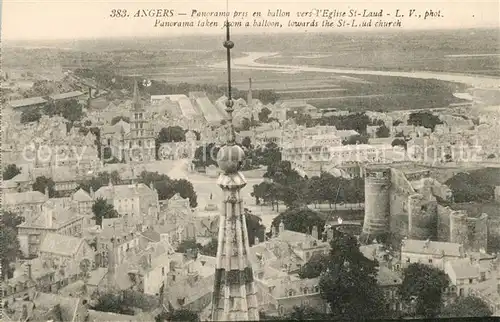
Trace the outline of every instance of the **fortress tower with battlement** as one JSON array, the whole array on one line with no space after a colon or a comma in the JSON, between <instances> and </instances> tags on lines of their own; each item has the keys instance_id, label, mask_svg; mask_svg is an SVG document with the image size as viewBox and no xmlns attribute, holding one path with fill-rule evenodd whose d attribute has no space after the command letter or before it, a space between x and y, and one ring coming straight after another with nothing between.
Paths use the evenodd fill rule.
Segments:
<instances>
[{"instance_id":1,"label":"fortress tower with battlement","mask_svg":"<svg viewBox=\"0 0 500 322\"><path fill-rule=\"evenodd\" d=\"M442 205L440 201L450 199L450 189L431 177L429 169L410 163L395 163L391 164L372 164L364 166L363 171L365 175L365 213L363 229L360 239L361 243L384 242L389 241L396 245L404 238L423 240L434 240L459 243L463 244L465 249L476 251L486 249L488 232L488 217L486 213L478 217L472 217L465 211L455 211Z\"/></svg>"}]
</instances>

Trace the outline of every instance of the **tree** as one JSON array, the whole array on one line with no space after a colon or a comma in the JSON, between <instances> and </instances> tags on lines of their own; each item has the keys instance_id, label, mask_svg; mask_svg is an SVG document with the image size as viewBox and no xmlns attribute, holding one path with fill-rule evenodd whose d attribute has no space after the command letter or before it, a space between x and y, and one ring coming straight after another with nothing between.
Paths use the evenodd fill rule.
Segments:
<instances>
[{"instance_id":1,"label":"tree","mask_svg":"<svg viewBox=\"0 0 500 322\"><path fill-rule=\"evenodd\" d=\"M266 144L262 150L257 150L255 154L256 160L255 164L259 164L264 165L269 167L270 166L276 165L280 163L282 159L282 156L280 148L277 144L273 142L270 142Z\"/></svg>"},{"instance_id":2,"label":"tree","mask_svg":"<svg viewBox=\"0 0 500 322\"><path fill-rule=\"evenodd\" d=\"M272 224L278 231L280 222L283 222L285 229L297 232L309 234L314 226L316 226L318 230L318 234L321 235L323 228L325 224L325 220L316 212L306 207L301 208L288 209L281 213L273 219Z\"/></svg>"},{"instance_id":3,"label":"tree","mask_svg":"<svg viewBox=\"0 0 500 322\"><path fill-rule=\"evenodd\" d=\"M258 120L263 123L268 123L269 121L269 116L271 115L272 111L266 107L263 107L258 114Z\"/></svg>"},{"instance_id":4,"label":"tree","mask_svg":"<svg viewBox=\"0 0 500 322\"><path fill-rule=\"evenodd\" d=\"M343 140L342 143L344 145L350 145L363 144L367 144L369 139L370 138L366 135L355 135L348 137L349 138Z\"/></svg>"},{"instance_id":5,"label":"tree","mask_svg":"<svg viewBox=\"0 0 500 322\"><path fill-rule=\"evenodd\" d=\"M127 315L134 315L134 310L129 306L125 305L123 298L123 293L107 293L103 294L97 299L97 303L91 308L94 310L104 312L109 312Z\"/></svg>"},{"instance_id":6,"label":"tree","mask_svg":"<svg viewBox=\"0 0 500 322\"><path fill-rule=\"evenodd\" d=\"M211 165L217 166L216 158L219 148L215 143L210 143L205 145L199 146L195 151L193 160L193 164L198 167L207 167Z\"/></svg>"},{"instance_id":7,"label":"tree","mask_svg":"<svg viewBox=\"0 0 500 322\"><path fill-rule=\"evenodd\" d=\"M189 249L190 250L200 250L204 247L199 243L197 243L195 239L186 239L188 240L184 240L180 243L179 243L177 247L176 252L181 253L187 253Z\"/></svg>"},{"instance_id":8,"label":"tree","mask_svg":"<svg viewBox=\"0 0 500 322\"><path fill-rule=\"evenodd\" d=\"M193 208L197 207L197 195L191 182L185 179L178 179L180 180L175 180L174 188L177 193L184 199L188 198L190 203L190 207Z\"/></svg>"},{"instance_id":9,"label":"tree","mask_svg":"<svg viewBox=\"0 0 500 322\"><path fill-rule=\"evenodd\" d=\"M21 256L17 230L17 226L23 222L24 218L19 216L16 214L11 212L3 211L0 220L0 259L2 267L1 275L2 281L6 277L11 278L14 271L11 267L11 264L16 262L16 259Z\"/></svg>"},{"instance_id":10,"label":"tree","mask_svg":"<svg viewBox=\"0 0 500 322\"><path fill-rule=\"evenodd\" d=\"M251 141L250 137L247 136L243 138L241 145L246 148L249 149L251 148Z\"/></svg>"},{"instance_id":11,"label":"tree","mask_svg":"<svg viewBox=\"0 0 500 322\"><path fill-rule=\"evenodd\" d=\"M118 212L114 209L113 205L109 204L106 200L102 198L98 198L94 203L92 207L92 211L94 215L93 219L95 220L97 225L102 226L102 220L105 219L118 218L119 216Z\"/></svg>"},{"instance_id":12,"label":"tree","mask_svg":"<svg viewBox=\"0 0 500 322\"><path fill-rule=\"evenodd\" d=\"M407 122L408 125L421 126L431 129L433 132L437 124L443 124L443 123L439 118L439 117L427 111L423 112L419 112L411 113Z\"/></svg>"},{"instance_id":13,"label":"tree","mask_svg":"<svg viewBox=\"0 0 500 322\"><path fill-rule=\"evenodd\" d=\"M86 127L90 127L92 124L93 123L89 120L85 120L84 122L84 126Z\"/></svg>"},{"instance_id":14,"label":"tree","mask_svg":"<svg viewBox=\"0 0 500 322\"><path fill-rule=\"evenodd\" d=\"M481 299L477 297L473 296L468 296L466 297L459 297L452 303L444 307L439 315L440 318L453 318L480 317L484 317L491 316L492 312L487 304Z\"/></svg>"},{"instance_id":15,"label":"tree","mask_svg":"<svg viewBox=\"0 0 500 322\"><path fill-rule=\"evenodd\" d=\"M21 123L25 123L38 122L42 115L39 110L35 109L31 109L29 110L23 111L21 115Z\"/></svg>"},{"instance_id":16,"label":"tree","mask_svg":"<svg viewBox=\"0 0 500 322\"><path fill-rule=\"evenodd\" d=\"M454 202L460 203L467 202L480 202L489 201L494 199L494 187L492 186L481 183L477 178L468 173L461 172L446 181L445 184L451 189L453 197Z\"/></svg>"},{"instance_id":17,"label":"tree","mask_svg":"<svg viewBox=\"0 0 500 322\"><path fill-rule=\"evenodd\" d=\"M266 229L264 225L262 223L262 219L258 216L254 215L249 209L245 208L244 211L245 216L246 220L247 232L249 241L249 245L252 246L255 244L255 238L257 237L261 243L264 239L265 229Z\"/></svg>"},{"instance_id":18,"label":"tree","mask_svg":"<svg viewBox=\"0 0 500 322\"><path fill-rule=\"evenodd\" d=\"M241 122L241 124L238 129L241 131L247 131L251 129L252 123L250 119L246 117L244 117Z\"/></svg>"},{"instance_id":19,"label":"tree","mask_svg":"<svg viewBox=\"0 0 500 322\"><path fill-rule=\"evenodd\" d=\"M3 180L9 180L13 178L19 174L20 172L21 174L21 168L18 167L14 164L9 164L4 168L3 175Z\"/></svg>"},{"instance_id":20,"label":"tree","mask_svg":"<svg viewBox=\"0 0 500 322\"><path fill-rule=\"evenodd\" d=\"M329 320L329 316L327 314L319 312L314 308L307 306L302 305L300 306L295 306L294 305L293 310L287 317L291 320L296 320L300 321L309 320Z\"/></svg>"},{"instance_id":21,"label":"tree","mask_svg":"<svg viewBox=\"0 0 500 322\"><path fill-rule=\"evenodd\" d=\"M179 126L169 126L169 127L161 129L157 137L157 142L161 143L174 142L182 142L186 141L186 139L185 135L186 131L182 128Z\"/></svg>"},{"instance_id":22,"label":"tree","mask_svg":"<svg viewBox=\"0 0 500 322\"><path fill-rule=\"evenodd\" d=\"M379 138L386 138L390 137L390 129L384 125L381 125L376 131L376 136Z\"/></svg>"},{"instance_id":23,"label":"tree","mask_svg":"<svg viewBox=\"0 0 500 322\"><path fill-rule=\"evenodd\" d=\"M216 257L217 253L218 244L218 240L216 238L212 238L209 243L203 246L202 245L201 251L200 249L201 254L208 256Z\"/></svg>"},{"instance_id":24,"label":"tree","mask_svg":"<svg viewBox=\"0 0 500 322\"><path fill-rule=\"evenodd\" d=\"M35 181L32 186L33 191L38 191L42 193L45 193L47 188L48 190L49 199L55 197L56 193L55 188L55 184L52 178L48 178L44 176L36 177Z\"/></svg>"},{"instance_id":25,"label":"tree","mask_svg":"<svg viewBox=\"0 0 500 322\"><path fill-rule=\"evenodd\" d=\"M57 102L56 105L61 105L61 116L68 120L68 121L73 122L79 121L83 118L84 114L82 105L78 103L78 101L74 99L70 99L72 100L64 100L60 102Z\"/></svg>"},{"instance_id":26,"label":"tree","mask_svg":"<svg viewBox=\"0 0 500 322\"><path fill-rule=\"evenodd\" d=\"M397 120L393 121L393 126L397 126L404 123L402 120Z\"/></svg>"},{"instance_id":27,"label":"tree","mask_svg":"<svg viewBox=\"0 0 500 322\"><path fill-rule=\"evenodd\" d=\"M328 266L329 255L321 254L314 254L308 261L305 265L302 266L298 274L301 279L307 279L319 277L322 272L325 271Z\"/></svg>"},{"instance_id":28,"label":"tree","mask_svg":"<svg viewBox=\"0 0 500 322\"><path fill-rule=\"evenodd\" d=\"M442 303L442 292L444 288L448 287L449 283L447 275L442 271L434 267L420 263L411 263L404 271L403 281L400 287L400 292L402 299L410 305L412 305L412 301L415 300L415 315L430 318L436 317L439 313Z\"/></svg>"},{"instance_id":29,"label":"tree","mask_svg":"<svg viewBox=\"0 0 500 322\"><path fill-rule=\"evenodd\" d=\"M90 179L79 182L79 188L83 189L90 193L90 190L96 191L100 188L109 184L110 180L112 184L120 184L121 182L119 172L116 170L110 173L106 172L101 172L96 175Z\"/></svg>"},{"instance_id":30,"label":"tree","mask_svg":"<svg viewBox=\"0 0 500 322\"><path fill-rule=\"evenodd\" d=\"M391 146L395 147L396 146L400 146L404 148L406 151L407 147L407 143L406 140L398 138L396 138L392 141Z\"/></svg>"},{"instance_id":31,"label":"tree","mask_svg":"<svg viewBox=\"0 0 500 322\"><path fill-rule=\"evenodd\" d=\"M111 121L111 125L115 125L117 123L121 120L122 120L127 123L130 123L130 118L125 116L115 116Z\"/></svg>"},{"instance_id":32,"label":"tree","mask_svg":"<svg viewBox=\"0 0 500 322\"><path fill-rule=\"evenodd\" d=\"M383 314L380 308L384 307L383 293L377 283L376 277L378 264L368 259L360 252L358 242L355 237L334 230L334 235L331 241L331 249L327 269L321 274L319 284L321 296L329 303L332 310L333 319L356 321L380 318Z\"/></svg>"}]
</instances>

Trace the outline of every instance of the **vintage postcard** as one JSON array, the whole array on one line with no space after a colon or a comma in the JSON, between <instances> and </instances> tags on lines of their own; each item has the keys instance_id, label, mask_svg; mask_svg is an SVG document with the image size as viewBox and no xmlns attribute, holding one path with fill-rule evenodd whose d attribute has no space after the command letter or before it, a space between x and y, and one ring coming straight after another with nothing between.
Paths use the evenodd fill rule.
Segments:
<instances>
[{"instance_id":1,"label":"vintage postcard","mask_svg":"<svg viewBox=\"0 0 500 322\"><path fill-rule=\"evenodd\" d=\"M367 320L465 318L500 316L500 6L499 1L304 1L222 0L190 1L5 0L1 4L1 193L0 238L1 321L151 321L229 321L288 320L363 321Z\"/></svg>"}]
</instances>

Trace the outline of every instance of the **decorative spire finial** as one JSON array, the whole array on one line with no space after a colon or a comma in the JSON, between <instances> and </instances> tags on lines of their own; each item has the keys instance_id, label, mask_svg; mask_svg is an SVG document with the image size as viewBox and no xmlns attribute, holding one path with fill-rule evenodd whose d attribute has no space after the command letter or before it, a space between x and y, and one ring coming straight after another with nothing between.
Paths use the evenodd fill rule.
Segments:
<instances>
[{"instance_id":1,"label":"decorative spire finial","mask_svg":"<svg viewBox=\"0 0 500 322\"><path fill-rule=\"evenodd\" d=\"M232 115L234 103L232 98L231 77L231 55L230 50L234 47L234 43L230 39L230 27L228 17L226 20L226 40L223 44L227 51L227 62L228 84L228 98L226 102L226 112L228 113L230 129L231 133L230 134L230 138L228 144L233 146L235 142L235 134Z\"/></svg>"}]
</instances>

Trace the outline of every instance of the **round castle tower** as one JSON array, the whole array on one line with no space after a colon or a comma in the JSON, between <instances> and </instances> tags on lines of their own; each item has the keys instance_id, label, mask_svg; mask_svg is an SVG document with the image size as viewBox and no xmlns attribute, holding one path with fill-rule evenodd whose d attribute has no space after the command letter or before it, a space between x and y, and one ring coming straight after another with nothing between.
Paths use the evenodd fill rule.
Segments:
<instances>
[{"instance_id":1,"label":"round castle tower","mask_svg":"<svg viewBox=\"0 0 500 322\"><path fill-rule=\"evenodd\" d=\"M467 215L466 211L462 210L454 211L450 214L450 242L454 243L458 243L464 245L464 246L468 244L468 224Z\"/></svg>"},{"instance_id":2,"label":"round castle tower","mask_svg":"<svg viewBox=\"0 0 500 322\"><path fill-rule=\"evenodd\" d=\"M391 171L390 166L386 165L367 165L364 170L365 176L365 214L361 241L365 243L370 243L375 239L380 242L380 238L384 238L390 230L390 224L389 220L390 212L390 199Z\"/></svg>"}]
</instances>

